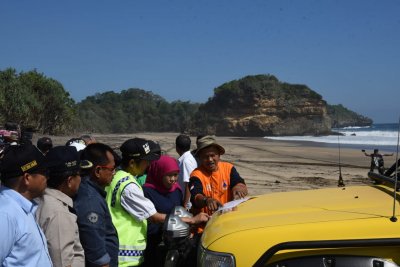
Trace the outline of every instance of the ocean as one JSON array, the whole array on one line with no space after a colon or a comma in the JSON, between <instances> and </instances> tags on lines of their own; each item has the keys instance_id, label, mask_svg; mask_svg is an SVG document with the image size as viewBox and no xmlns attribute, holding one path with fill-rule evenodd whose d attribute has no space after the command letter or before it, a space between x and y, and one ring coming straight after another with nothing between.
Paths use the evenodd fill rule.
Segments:
<instances>
[{"instance_id":1,"label":"ocean","mask_svg":"<svg viewBox=\"0 0 400 267\"><path fill-rule=\"evenodd\" d=\"M375 124L365 127L349 127L332 129L332 130L343 134L343 136L332 135L326 136L293 136L271 137L266 136L265 138L275 140L293 141L310 142L310 144L314 143L319 146L323 145L330 146L335 146L337 147L340 142L340 146L350 148L372 150L376 148L383 151L396 152L397 148L398 131L399 123L383 123L379 124Z\"/></svg>"}]
</instances>

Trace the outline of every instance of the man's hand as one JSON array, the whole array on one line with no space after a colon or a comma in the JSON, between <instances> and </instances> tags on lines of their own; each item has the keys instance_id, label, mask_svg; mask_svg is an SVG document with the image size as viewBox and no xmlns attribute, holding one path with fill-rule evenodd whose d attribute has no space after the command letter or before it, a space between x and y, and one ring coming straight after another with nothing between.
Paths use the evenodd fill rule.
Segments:
<instances>
[{"instance_id":1,"label":"man's hand","mask_svg":"<svg viewBox=\"0 0 400 267\"><path fill-rule=\"evenodd\" d=\"M234 199L238 199L243 198L248 195L247 187L246 185L242 183L239 183L233 187L232 190L233 197Z\"/></svg>"},{"instance_id":2,"label":"man's hand","mask_svg":"<svg viewBox=\"0 0 400 267\"><path fill-rule=\"evenodd\" d=\"M205 201L205 205L208 209L208 210L212 211L216 211L219 207L223 206L222 203L221 204L218 200L208 197L207 198Z\"/></svg>"},{"instance_id":3,"label":"man's hand","mask_svg":"<svg viewBox=\"0 0 400 267\"><path fill-rule=\"evenodd\" d=\"M200 213L198 214L192 218L193 220L193 224L198 224L203 223L208 221L210 217L208 214L204 213Z\"/></svg>"}]
</instances>

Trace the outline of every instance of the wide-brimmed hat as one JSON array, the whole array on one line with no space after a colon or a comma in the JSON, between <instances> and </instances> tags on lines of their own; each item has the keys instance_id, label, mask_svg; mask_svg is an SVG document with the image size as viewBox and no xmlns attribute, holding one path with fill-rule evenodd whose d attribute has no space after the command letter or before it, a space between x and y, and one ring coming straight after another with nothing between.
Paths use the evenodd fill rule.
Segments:
<instances>
[{"instance_id":1,"label":"wide-brimmed hat","mask_svg":"<svg viewBox=\"0 0 400 267\"><path fill-rule=\"evenodd\" d=\"M216 142L215 136L207 135L197 140L197 148L195 154L196 155L198 155L201 150L208 147L213 146L215 146L219 151L220 155L222 155L225 153L225 149L220 145Z\"/></svg>"}]
</instances>

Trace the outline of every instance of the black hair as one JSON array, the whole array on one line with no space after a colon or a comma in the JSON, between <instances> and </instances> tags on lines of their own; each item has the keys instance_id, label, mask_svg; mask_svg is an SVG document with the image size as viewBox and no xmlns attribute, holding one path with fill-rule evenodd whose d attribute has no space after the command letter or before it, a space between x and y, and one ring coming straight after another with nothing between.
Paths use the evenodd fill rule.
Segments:
<instances>
[{"instance_id":1,"label":"black hair","mask_svg":"<svg viewBox=\"0 0 400 267\"><path fill-rule=\"evenodd\" d=\"M177 137L175 143L177 148L184 152L189 151L191 146L191 140L189 136L187 135L182 134L178 136Z\"/></svg>"},{"instance_id":2,"label":"black hair","mask_svg":"<svg viewBox=\"0 0 400 267\"><path fill-rule=\"evenodd\" d=\"M81 159L90 161L93 165L93 167L91 168L101 165L105 165L109 163L108 157L107 156L107 152L109 152L113 155L115 154L114 153L113 149L109 146L105 144L101 143L92 143L94 144L89 144L83 151L81 155Z\"/></svg>"},{"instance_id":3,"label":"black hair","mask_svg":"<svg viewBox=\"0 0 400 267\"><path fill-rule=\"evenodd\" d=\"M51 143L40 144L39 141L37 144L37 148L43 153L49 151L53 146L53 144Z\"/></svg>"},{"instance_id":4,"label":"black hair","mask_svg":"<svg viewBox=\"0 0 400 267\"><path fill-rule=\"evenodd\" d=\"M123 169L127 167L128 167L130 160L132 160L133 159L136 164L141 163L139 162L143 160L142 159L129 157L122 157L122 159L120 161L120 165Z\"/></svg>"}]
</instances>

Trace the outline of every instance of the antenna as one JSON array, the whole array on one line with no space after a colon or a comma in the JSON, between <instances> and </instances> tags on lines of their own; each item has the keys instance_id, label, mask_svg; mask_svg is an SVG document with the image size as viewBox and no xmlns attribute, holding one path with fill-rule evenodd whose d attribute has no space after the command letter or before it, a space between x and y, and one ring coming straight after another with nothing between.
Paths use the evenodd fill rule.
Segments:
<instances>
[{"instance_id":1,"label":"antenna","mask_svg":"<svg viewBox=\"0 0 400 267\"><path fill-rule=\"evenodd\" d=\"M400 130L400 118L399 116L398 130L397 147L396 156L396 160L395 177L394 193L393 210L393 214L391 218L389 219L393 222L396 222L397 220L396 216L395 216L396 198L397 185L398 177L398 162L399 148Z\"/></svg>"},{"instance_id":2,"label":"antenna","mask_svg":"<svg viewBox=\"0 0 400 267\"><path fill-rule=\"evenodd\" d=\"M342 177L341 166L341 154L340 137L340 133L338 133L338 144L339 160L339 172L338 187L344 187L345 185ZM337 126L339 126L339 122L338 115L337 113Z\"/></svg>"}]
</instances>

